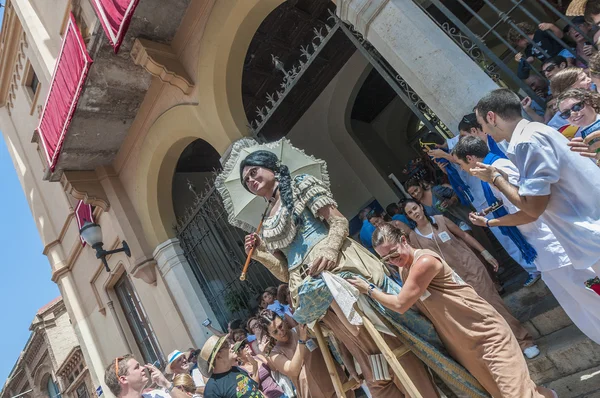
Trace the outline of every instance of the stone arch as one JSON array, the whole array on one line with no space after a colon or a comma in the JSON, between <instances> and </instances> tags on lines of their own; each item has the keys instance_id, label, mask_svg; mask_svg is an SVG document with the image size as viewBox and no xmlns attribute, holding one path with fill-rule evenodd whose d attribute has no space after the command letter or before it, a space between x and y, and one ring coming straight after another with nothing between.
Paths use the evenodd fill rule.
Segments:
<instances>
[{"instance_id":1,"label":"stone arch","mask_svg":"<svg viewBox=\"0 0 600 398\"><path fill-rule=\"evenodd\" d=\"M278 6L286 0L238 0L236 1L217 1L212 11L211 16L203 36L203 41L200 48L197 84L201 89L199 95L199 107L203 108L202 113L206 115L213 115L207 121L207 128L227 135L233 140L248 134L249 130L243 106L241 89L244 59L253 36L264 19Z\"/></svg>"},{"instance_id":2,"label":"stone arch","mask_svg":"<svg viewBox=\"0 0 600 398\"><path fill-rule=\"evenodd\" d=\"M181 105L170 109L159 117L151 127L142 144L137 174L137 206L143 228L151 247L156 247L160 243L174 237L175 233L173 228L176 221L172 200L172 180L176 165L182 152L189 144L197 139L202 139L210 144L222 155L231 143L229 137L215 133L209 133L198 116L195 105Z\"/></svg>"},{"instance_id":3,"label":"stone arch","mask_svg":"<svg viewBox=\"0 0 600 398\"><path fill-rule=\"evenodd\" d=\"M44 363L38 367L33 375L34 385L38 392L42 393L44 397L47 396L47 384L49 379L52 379L58 386L58 381L53 379L52 374L52 369L48 364Z\"/></svg>"},{"instance_id":4,"label":"stone arch","mask_svg":"<svg viewBox=\"0 0 600 398\"><path fill-rule=\"evenodd\" d=\"M151 247L155 247L162 242L174 237L175 214L173 209L171 180L179 156L190 143L199 138L210 144L222 155L231 143L249 133L242 100L241 85L244 59L253 36L264 19L286 0L237 0L233 1L216 1L211 11L211 15L202 37L198 58L196 85L200 87L197 105L178 105L163 113L150 128L142 144L140 159L137 169L137 206L142 225Z\"/></svg>"}]
</instances>

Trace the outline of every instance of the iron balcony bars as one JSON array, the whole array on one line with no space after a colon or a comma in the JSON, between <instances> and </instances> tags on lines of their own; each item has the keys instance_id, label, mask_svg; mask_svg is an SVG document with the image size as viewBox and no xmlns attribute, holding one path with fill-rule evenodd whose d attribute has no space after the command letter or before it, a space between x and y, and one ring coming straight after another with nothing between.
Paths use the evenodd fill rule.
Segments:
<instances>
[{"instance_id":1,"label":"iron balcony bars","mask_svg":"<svg viewBox=\"0 0 600 398\"><path fill-rule=\"evenodd\" d=\"M433 10L426 8L419 2L415 2L454 41L494 80L503 86L521 89L536 102L541 105L545 105L546 101L538 96L507 64L504 60L508 58L513 58L519 51L497 30L501 27L514 29L521 35L536 49L546 57L551 56L536 43L521 29L517 25L513 17L517 11L529 19L528 21L537 27L542 22L531 10L531 4L526 5L527 1L521 0L510 0L512 6L504 11L497 6L498 1L482 0L483 8L487 6L492 13L487 13L487 21L482 13L475 10L466 2L462 0L455 0L473 20L477 22L486 30L481 34L477 34L463 22L457 13L452 11L439 0L430 0L431 5L439 10L446 20L441 20L432 15ZM559 20L579 33L590 43L594 43L593 39L585 33L567 17L559 11L546 0L536 0L549 10ZM487 45L486 41L490 36L496 39L501 43L501 57ZM558 38L552 31L547 31L562 48L574 52L572 48L563 40ZM546 80L545 76L532 64L531 71ZM585 62L580 56L574 54L579 61ZM494 16L493 21L490 15ZM504 6L508 2L503 2Z\"/></svg>"}]
</instances>

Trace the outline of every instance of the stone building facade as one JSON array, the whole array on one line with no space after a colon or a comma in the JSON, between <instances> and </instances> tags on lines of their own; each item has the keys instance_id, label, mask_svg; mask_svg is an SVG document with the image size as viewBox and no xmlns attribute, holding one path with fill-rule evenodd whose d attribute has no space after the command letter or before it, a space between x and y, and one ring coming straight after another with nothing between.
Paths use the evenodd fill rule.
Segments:
<instances>
[{"instance_id":1,"label":"stone building facade","mask_svg":"<svg viewBox=\"0 0 600 398\"><path fill-rule=\"evenodd\" d=\"M52 272L52 280L58 285L82 351L64 354L85 360L93 390L103 388L104 369L114 357L130 352L145 362L164 364L167 352L201 346L210 333L201 325L206 318L223 327L229 318L246 316L257 292L275 281L256 265L244 285L238 280L243 254L241 246L242 233L227 225L219 199L211 185L212 172L234 140L253 134L269 141L284 136L308 152L327 161L340 210L352 221L364 206L376 201L384 206L403 196L398 181L406 179L406 163L421 156L417 141L433 131L450 137L461 119L483 94L496 87L500 76L437 19L432 9L439 1L407 0L131 0L132 23L113 32L103 29L103 0L7 0L0 35L0 126L41 237ZM49 138L45 118L56 106L57 75L69 60L64 54L74 33L88 60L77 66L86 69L72 95L75 101L53 132L61 134ZM125 240L132 254L116 253L107 257L108 272L91 247L84 245L79 236L81 206L90 206L94 221L102 227L104 250L119 248ZM53 372L54 380L69 376L79 366L66 364ZM497 15L480 0L468 1L480 14ZM112 42L122 33L123 41L116 53ZM22 383L36 384L24 377Z\"/></svg>"},{"instance_id":2,"label":"stone building facade","mask_svg":"<svg viewBox=\"0 0 600 398\"><path fill-rule=\"evenodd\" d=\"M59 297L41 308L36 314L30 327L31 333L27 343L7 379L0 393L0 398L9 398L17 396L28 398L59 398L87 398L93 396L94 387L76 335L72 325L63 300Z\"/></svg>"}]
</instances>

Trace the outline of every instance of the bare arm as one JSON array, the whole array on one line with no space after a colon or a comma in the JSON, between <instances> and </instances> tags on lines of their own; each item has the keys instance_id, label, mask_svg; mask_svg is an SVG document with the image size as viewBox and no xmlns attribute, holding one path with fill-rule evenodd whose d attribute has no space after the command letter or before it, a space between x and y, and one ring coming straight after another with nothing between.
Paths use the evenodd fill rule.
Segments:
<instances>
[{"instance_id":1,"label":"bare arm","mask_svg":"<svg viewBox=\"0 0 600 398\"><path fill-rule=\"evenodd\" d=\"M502 175L495 179L495 185L509 200L512 203L528 215L536 220L544 213L548 204L551 195L539 196L520 196L518 192L518 188L514 186Z\"/></svg>"},{"instance_id":2,"label":"bare arm","mask_svg":"<svg viewBox=\"0 0 600 398\"><path fill-rule=\"evenodd\" d=\"M435 276L442 270L443 266L441 262L432 256L424 255L413 265L410 273L402 288L401 292L397 295L388 294L376 289L372 290L371 297L386 307L401 314L403 314L414 305L423 294ZM363 293L367 292L369 288L369 284L361 278L354 278L348 280Z\"/></svg>"},{"instance_id":3,"label":"bare arm","mask_svg":"<svg viewBox=\"0 0 600 398\"><path fill-rule=\"evenodd\" d=\"M211 325L209 325L205 327L210 331L216 336L221 337L226 335L226 333L224 333L218 330Z\"/></svg>"},{"instance_id":4,"label":"bare arm","mask_svg":"<svg viewBox=\"0 0 600 398\"><path fill-rule=\"evenodd\" d=\"M564 35L563 31L560 29L555 25L551 23L543 23L538 26L542 30L550 30L557 38L562 39Z\"/></svg>"},{"instance_id":5,"label":"bare arm","mask_svg":"<svg viewBox=\"0 0 600 398\"><path fill-rule=\"evenodd\" d=\"M530 216L536 219L545 211L551 195L535 196L520 196L518 187L511 184L508 180L506 174L500 171L493 166L478 163L476 168L471 169L471 173L482 180L494 185L512 203Z\"/></svg>"},{"instance_id":6,"label":"bare arm","mask_svg":"<svg viewBox=\"0 0 600 398\"><path fill-rule=\"evenodd\" d=\"M475 213L471 213L469 216L471 222L475 225L482 226L486 226L486 219L487 223L490 227L496 227L507 226L505 227L524 225L536 221L536 218L530 216L526 213L522 211L517 212L498 218L491 219L487 220L485 217L479 216Z\"/></svg>"},{"instance_id":7,"label":"bare arm","mask_svg":"<svg viewBox=\"0 0 600 398\"><path fill-rule=\"evenodd\" d=\"M306 344L302 344L298 343L291 361L281 354L274 354L269 357L270 361L278 371L293 379L293 380L298 378L301 372L307 350ZM298 327L300 339L306 340L306 325L299 325Z\"/></svg>"}]
</instances>

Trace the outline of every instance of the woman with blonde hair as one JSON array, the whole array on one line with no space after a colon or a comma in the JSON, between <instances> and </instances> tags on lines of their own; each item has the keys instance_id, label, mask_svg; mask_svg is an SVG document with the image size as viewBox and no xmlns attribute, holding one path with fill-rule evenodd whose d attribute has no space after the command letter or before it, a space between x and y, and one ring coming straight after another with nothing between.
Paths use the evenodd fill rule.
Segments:
<instances>
[{"instance_id":1,"label":"woman with blonde hair","mask_svg":"<svg viewBox=\"0 0 600 398\"><path fill-rule=\"evenodd\" d=\"M197 398L201 398L202 395L196 394L196 385L195 385L192 377L188 374L176 374L173 379L173 387L178 389L185 393L190 397Z\"/></svg>"},{"instance_id":2,"label":"woman with blonde hair","mask_svg":"<svg viewBox=\"0 0 600 398\"><path fill-rule=\"evenodd\" d=\"M373 236L373 246L383 261L398 267L405 285L398 294L387 294L361 278L355 277L349 280L361 293L366 294L384 306L401 314L407 311L414 305L432 322L451 355L474 375L491 396L507 398L557 398L556 393L546 388L537 386L531 378L524 358L520 353L519 345L505 320L492 306L479 296L471 286L465 283L439 255L429 250L416 250L409 245L406 234L392 225L385 224L376 230Z\"/></svg>"}]
</instances>

